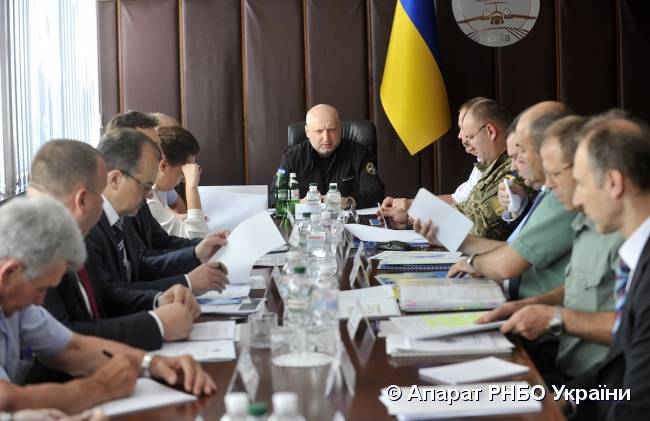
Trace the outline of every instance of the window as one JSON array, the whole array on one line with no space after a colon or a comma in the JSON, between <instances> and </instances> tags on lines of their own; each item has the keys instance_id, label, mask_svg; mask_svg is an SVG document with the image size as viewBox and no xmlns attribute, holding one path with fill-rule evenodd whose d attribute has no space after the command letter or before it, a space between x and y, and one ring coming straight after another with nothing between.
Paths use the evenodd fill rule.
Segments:
<instances>
[{"instance_id":1,"label":"window","mask_svg":"<svg viewBox=\"0 0 650 421\"><path fill-rule=\"evenodd\" d=\"M31 158L41 145L52 138L68 138L80 140L94 144L99 137L100 125L97 25L96 1L89 0L1 0L0 5L0 16L2 25L0 29L0 133L2 137L0 181L0 193L9 196L24 192L28 183Z\"/></svg>"}]
</instances>

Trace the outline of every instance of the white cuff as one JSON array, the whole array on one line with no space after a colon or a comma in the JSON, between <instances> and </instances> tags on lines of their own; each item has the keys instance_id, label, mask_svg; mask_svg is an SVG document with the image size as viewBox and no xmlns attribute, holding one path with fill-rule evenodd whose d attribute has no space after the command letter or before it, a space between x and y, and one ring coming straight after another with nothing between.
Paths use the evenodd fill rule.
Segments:
<instances>
[{"instance_id":1,"label":"white cuff","mask_svg":"<svg viewBox=\"0 0 650 421\"><path fill-rule=\"evenodd\" d=\"M204 213L202 209L188 209L187 212L187 219L191 219L195 218L201 220L205 219L204 218Z\"/></svg>"},{"instance_id":2,"label":"white cuff","mask_svg":"<svg viewBox=\"0 0 650 421\"><path fill-rule=\"evenodd\" d=\"M157 324L162 338L164 339L165 335L164 326L162 322L156 313L152 311L149 311L149 314L153 317Z\"/></svg>"},{"instance_id":3,"label":"white cuff","mask_svg":"<svg viewBox=\"0 0 650 421\"><path fill-rule=\"evenodd\" d=\"M192 285L189 277L186 273L184 276L187 284L187 287L191 290L189 291L193 291Z\"/></svg>"},{"instance_id":4,"label":"white cuff","mask_svg":"<svg viewBox=\"0 0 650 421\"><path fill-rule=\"evenodd\" d=\"M158 292L155 296L153 302L153 308L154 310L158 308L159 307L159 303L158 301L160 297L163 293L164 292Z\"/></svg>"}]
</instances>

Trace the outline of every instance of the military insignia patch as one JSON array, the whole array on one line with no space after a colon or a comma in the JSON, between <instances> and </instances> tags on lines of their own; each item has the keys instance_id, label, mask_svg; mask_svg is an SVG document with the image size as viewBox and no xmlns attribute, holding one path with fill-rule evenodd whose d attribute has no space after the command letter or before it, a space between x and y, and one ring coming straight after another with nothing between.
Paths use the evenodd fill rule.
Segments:
<instances>
[{"instance_id":1,"label":"military insignia patch","mask_svg":"<svg viewBox=\"0 0 650 421\"><path fill-rule=\"evenodd\" d=\"M371 175L376 175L377 173L376 167L375 166L373 162L368 162L365 167L367 173Z\"/></svg>"}]
</instances>

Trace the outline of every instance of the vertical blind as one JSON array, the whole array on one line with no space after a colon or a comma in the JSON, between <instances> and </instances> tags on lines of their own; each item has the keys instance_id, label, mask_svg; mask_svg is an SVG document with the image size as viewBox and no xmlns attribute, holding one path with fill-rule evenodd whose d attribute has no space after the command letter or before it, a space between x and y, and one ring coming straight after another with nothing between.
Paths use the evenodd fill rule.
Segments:
<instances>
[{"instance_id":1,"label":"vertical blind","mask_svg":"<svg viewBox=\"0 0 650 421\"><path fill-rule=\"evenodd\" d=\"M90 0L1 0L0 5L2 28L0 35L0 131L2 137L0 184L0 194L11 195L22 193L28 185L30 163L34 154L43 143L54 138L71 138L95 144L99 136L100 124L97 25L97 2Z\"/></svg>"}]
</instances>

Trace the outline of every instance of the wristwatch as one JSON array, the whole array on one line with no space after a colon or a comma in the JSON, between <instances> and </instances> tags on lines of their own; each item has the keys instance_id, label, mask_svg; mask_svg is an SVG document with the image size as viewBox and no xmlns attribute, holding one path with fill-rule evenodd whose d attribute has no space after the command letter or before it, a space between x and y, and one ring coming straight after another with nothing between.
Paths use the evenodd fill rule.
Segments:
<instances>
[{"instance_id":1,"label":"wristwatch","mask_svg":"<svg viewBox=\"0 0 650 421\"><path fill-rule=\"evenodd\" d=\"M151 366L154 355L151 353L146 353L143 358L141 364L141 375L142 377L151 378Z\"/></svg>"},{"instance_id":2,"label":"wristwatch","mask_svg":"<svg viewBox=\"0 0 650 421\"><path fill-rule=\"evenodd\" d=\"M562 307L556 305L554 309L554 314L552 318L549 323L549 327L548 328L550 332L556 336L559 336L564 333L564 326L562 318Z\"/></svg>"},{"instance_id":3,"label":"wristwatch","mask_svg":"<svg viewBox=\"0 0 650 421\"><path fill-rule=\"evenodd\" d=\"M472 254L467 258L466 262L469 266L473 267L472 263L476 256L478 256L478 254Z\"/></svg>"}]
</instances>

